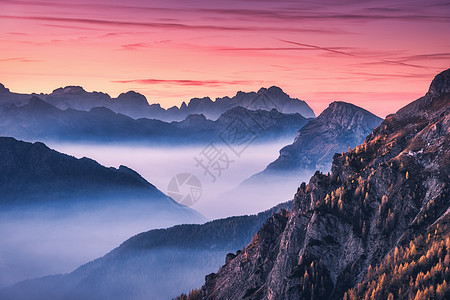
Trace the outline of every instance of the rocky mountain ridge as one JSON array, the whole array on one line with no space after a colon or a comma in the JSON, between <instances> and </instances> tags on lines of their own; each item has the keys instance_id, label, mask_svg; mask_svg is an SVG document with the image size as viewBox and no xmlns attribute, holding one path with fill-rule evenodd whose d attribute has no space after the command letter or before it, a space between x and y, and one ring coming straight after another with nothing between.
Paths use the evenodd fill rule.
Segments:
<instances>
[{"instance_id":1,"label":"rocky mountain ridge","mask_svg":"<svg viewBox=\"0 0 450 300\"><path fill-rule=\"evenodd\" d=\"M216 273L208 275L202 289L191 292L190 299L335 299L352 297L357 295L379 299L400 299L404 297L413 298L440 289L439 298L450 295L446 283L449 279L450 262L446 257L450 251L450 247L445 246L450 237L447 223L449 218L450 142L450 70L445 70L434 79L427 94L390 116L367 137L364 143L348 152L334 155L331 173L327 175L317 172L308 183L302 183L298 190L291 210L269 218L242 253L231 259ZM380 273L382 262L399 249L410 264L420 258L414 243L440 225L445 230L434 237L441 250L438 255L444 263L425 281L433 287L421 285L420 271L427 271L418 269L393 275ZM415 280L416 284L409 284L406 290L398 289L386 290L387 278L392 281L394 275L406 282ZM365 278L373 279L364 286Z\"/></svg>"},{"instance_id":2,"label":"rocky mountain ridge","mask_svg":"<svg viewBox=\"0 0 450 300\"><path fill-rule=\"evenodd\" d=\"M257 142L284 138L294 136L296 131L309 121L299 114L283 114L274 109L269 111L263 110L249 110L243 107L235 107L225 112L215 121L209 120L203 115L189 115L185 120L178 122L166 122L158 120L143 118L137 120L104 107L96 107L88 111L70 109L62 110L48 103L34 95L28 102L21 106L11 105L0 109L0 136L11 136L21 139L33 141L81 141L98 143L103 142L110 142L159 144L170 143L186 144L207 143L227 131L232 126L244 133L251 134L258 138Z\"/></svg>"},{"instance_id":3,"label":"rocky mountain ridge","mask_svg":"<svg viewBox=\"0 0 450 300\"><path fill-rule=\"evenodd\" d=\"M117 168L107 168L88 158L77 159L50 149L44 143L30 143L19 141L13 138L5 137L0 137L0 167L2 171L0 175L0 189L2 193L0 205L10 204L33 203L33 199L44 199L48 202L77 197L94 198L102 194L106 197L111 194L108 190L117 192L121 190L143 197L147 194L151 197L155 197L171 201L164 194L134 171L124 166Z\"/></svg>"},{"instance_id":4,"label":"rocky mountain ridge","mask_svg":"<svg viewBox=\"0 0 450 300\"><path fill-rule=\"evenodd\" d=\"M314 113L306 102L295 98L291 98L278 87L262 88L257 92L239 92L233 97L228 97L218 98L213 101L209 97L201 98L192 98L187 105L184 101L180 107L174 106L166 110L158 104L149 104L145 96L136 92L132 91L120 94L117 98L113 98L106 93L98 92L88 92L79 86L67 86L63 88L59 88L48 94L24 94L12 93L1 84L0 91L0 106L2 106L14 104L18 106L24 105L32 96L38 97L44 101L62 110L71 109L75 110L88 111L97 107L105 107L117 113L126 115L135 119L140 118L145 118L162 120L170 122L173 121L181 121L191 114L203 114L209 119L215 120L222 114L231 109L237 106L241 106L251 110L268 110L276 109L280 112L288 114L294 113L298 113L307 118L311 118L315 117Z\"/></svg>"},{"instance_id":5,"label":"rocky mountain ridge","mask_svg":"<svg viewBox=\"0 0 450 300\"><path fill-rule=\"evenodd\" d=\"M313 170L328 171L331 166L331 160L334 153L347 151L349 147L352 148L364 141L365 137L382 122L382 119L363 109L352 104L341 102L332 102L317 118L312 120L306 125L300 129L292 145L289 145L280 150L280 155L278 159L267 166L265 173L272 173L290 171Z\"/></svg>"}]
</instances>

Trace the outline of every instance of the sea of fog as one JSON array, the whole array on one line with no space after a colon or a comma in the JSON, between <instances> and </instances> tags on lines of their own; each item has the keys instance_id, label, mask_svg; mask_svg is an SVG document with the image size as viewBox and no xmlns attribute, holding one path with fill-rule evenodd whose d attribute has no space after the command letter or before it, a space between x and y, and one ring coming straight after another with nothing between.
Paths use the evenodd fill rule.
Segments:
<instances>
[{"instance_id":1,"label":"sea of fog","mask_svg":"<svg viewBox=\"0 0 450 300\"><path fill-rule=\"evenodd\" d=\"M214 219L232 216L257 213L291 199L295 192L299 182L286 184L269 195L258 195L261 197L255 197L258 192L256 187L254 193L250 190L248 197L239 197L239 199L227 198L226 194L239 186L241 182L261 171L279 156L279 151L283 146L292 143L292 139L270 143L260 144L251 144L238 155L223 145L215 145L215 149L208 144L199 146L156 146L152 147L139 145L135 146L86 144L74 144L46 143L52 148L60 152L72 155L78 158L85 157L91 158L103 165L110 167L117 167L124 165L136 171L148 181L167 194L170 181L179 174L185 173L192 174L198 178L201 184L201 196L191 207L209 219ZM215 153L217 158L222 157L206 171L197 161L202 160L205 167L207 159L213 157Z\"/></svg>"},{"instance_id":2,"label":"sea of fog","mask_svg":"<svg viewBox=\"0 0 450 300\"><path fill-rule=\"evenodd\" d=\"M89 157L108 167L127 166L135 170L164 193L168 193L169 182L179 174L190 174L199 179L202 188L196 190L197 200L191 207L210 220L231 216L257 213L291 199L296 191L298 184L307 178L297 178L276 183L250 186L236 190L240 183L264 168L278 157L280 148L293 141L288 140L266 144L252 144L238 155L218 144L216 149L207 146L183 146L161 147L138 146L46 143L51 148L78 158ZM107 253L135 234L155 228L164 228L179 224L186 223L186 220L163 215L158 218L142 216L136 217L136 209L126 212L121 208L111 207L110 211L104 210L79 213L71 210L65 217L57 212L53 215L33 211L29 216L20 211L16 213L0 212L0 235L2 239L0 246L0 288L22 280L54 274L70 272L81 265ZM210 175L197 163L196 158L204 161L215 153L211 150L219 150L222 171L215 170ZM180 193L190 193L190 188L185 185L180 188ZM117 214L124 216L121 220L116 219ZM222 155L227 152L227 157Z\"/></svg>"}]
</instances>

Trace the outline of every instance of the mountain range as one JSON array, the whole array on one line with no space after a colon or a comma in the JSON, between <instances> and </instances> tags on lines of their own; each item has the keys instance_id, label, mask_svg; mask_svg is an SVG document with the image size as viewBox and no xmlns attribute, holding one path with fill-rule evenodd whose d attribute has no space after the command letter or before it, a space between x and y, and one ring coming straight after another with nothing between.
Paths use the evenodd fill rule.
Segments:
<instances>
[{"instance_id":1,"label":"mountain range","mask_svg":"<svg viewBox=\"0 0 450 300\"><path fill-rule=\"evenodd\" d=\"M108 94L100 92L87 92L82 87L76 86L68 86L63 88L59 88L48 94L30 94L32 95L13 93L11 92L0 83L0 107L4 107L13 104L17 106L25 105L32 96L38 97L47 103L62 110L70 109L75 110L88 111L98 107L105 107L117 113L123 114L135 119L140 118L156 119L170 122L184 120L189 114L203 114L206 118L214 120L227 111L235 107L240 106L244 107L250 110L265 110L269 111L275 109L285 114L298 113L307 118L315 118L313 110L302 100L291 98L278 87L262 88L257 92L239 92L233 97L228 97L218 98L214 101L207 97L191 99L187 105L184 101L180 107L174 106L166 110L158 104L149 104L146 98L141 94L131 91L121 94L116 98L111 98Z\"/></svg>"},{"instance_id":2,"label":"mountain range","mask_svg":"<svg viewBox=\"0 0 450 300\"><path fill-rule=\"evenodd\" d=\"M317 118L301 126L294 143L282 149L280 157L258 176L282 173L298 174L319 168L307 183L299 184L293 201L257 215L229 218L198 225L183 225L161 230L153 230L136 235L108 254L69 273L25 281L0 290L0 298L17 299L81 299L166 298L200 285L200 278L206 274L203 286L176 299L352 299L449 298L450 262L449 194L450 164L450 68L436 76L425 96L413 102L384 120L350 104L335 102ZM253 122L260 114L281 114L278 110L249 110L240 106L221 114L224 124L234 123L236 115L245 114L245 120ZM181 122L169 123L180 128L197 128L208 121L210 128L216 122L199 115L191 115ZM44 101L33 99L40 105L61 110ZM119 168L116 172L132 172L135 179L140 177L129 169ZM264 191L254 190L252 198L257 200ZM209 273L220 264L220 256L226 262L214 273ZM241 129L250 127L244 121ZM18 159L12 166L21 165ZM258 129L263 123L255 122Z\"/></svg>"},{"instance_id":3,"label":"mountain range","mask_svg":"<svg viewBox=\"0 0 450 300\"><path fill-rule=\"evenodd\" d=\"M450 177L450 69L436 75L426 95L389 116L365 139L364 143L345 153L334 155L330 174L326 175L318 172L306 183L300 184L290 212L276 214L267 220L243 251L220 268L218 272L206 276L206 281L202 289L191 292L189 299L402 299L448 299L450 291L447 283L450 279L449 181Z\"/></svg>"},{"instance_id":4,"label":"mountain range","mask_svg":"<svg viewBox=\"0 0 450 300\"><path fill-rule=\"evenodd\" d=\"M70 109L62 110L48 103L34 95L28 102L21 106L9 105L0 110L0 135L14 137L31 141L46 141L85 142L100 143L104 142L156 144L184 144L207 143L218 137L234 130L254 137L259 142L288 138L295 135L295 132L310 120L297 113L293 114L285 114L273 109L269 111L263 110L249 110L240 106L235 107L225 112L215 121L209 120L202 114L193 114L186 117L183 121L170 123L158 120L143 118L137 120L125 115L116 113L106 107L96 107L88 111Z\"/></svg>"}]
</instances>

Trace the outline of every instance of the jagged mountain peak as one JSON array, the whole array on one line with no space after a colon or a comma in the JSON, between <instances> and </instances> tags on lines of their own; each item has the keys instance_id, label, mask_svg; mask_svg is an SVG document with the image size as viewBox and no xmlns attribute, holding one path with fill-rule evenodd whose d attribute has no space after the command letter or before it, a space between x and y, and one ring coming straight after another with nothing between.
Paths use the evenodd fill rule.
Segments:
<instances>
[{"instance_id":1,"label":"jagged mountain peak","mask_svg":"<svg viewBox=\"0 0 450 300\"><path fill-rule=\"evenodd\" d=\"M273 107L284 113L299 113L306 118L315 117L313 110L304 101L291 97L284 92L281 88L274 86L267 88L262 88L257 92L239 92L232 98L229 97L217 98L213 100L209 97L197 98L193 98L189 101L183 102L179 107L175 106L168 109L164 109L158 104L149 104L145 96L135 91L120 94L117 98L111 98L107 93L99 92L88 92L83 87L74 85L57 88L51 94L38 94L43 100L60 109L71 109L87 111L95 107L105 106L117 113L125 114L133 118L142 118L157 119L167 121L181 121L190 114L204 114L208 119L215 120L222 114L228 110L236 106L242 106L252 110L262 109L270 111ZM3 105L15 102L27 101L30 95L24 94L23 95L15 94L2 100ZM0 88L0 93L6 93L10 91L2 86ZM11 100L12 96L16 97Z\"/></svg>"},{"instance_id":2,"label":"jagged mountain peak","mask_svg":"<svg viewBox=\"0 0 450 300\"><path fill-rule=\"evenodd\" d=\"M206 117L202 114L191 114L187 116L184 121L201 120L206 120Z\"/></svg>"},{"instance_id":3,"label":"jagged mountain peak","mask_svg":"<svg viewBox=\"0 0 450 300\"><path fill-rule=\"evenodd\" d=\"M130 91L123 93L120 94L119 97L124 96L132 96L141 97L145 97L145 96L139 93L132 90L130 90Z\"/></svg>"},{"instance_id":4,"label":"jagged mountain peak","mask_svg":"<svg viewBox=\"0 0 450 300\"><path fill-rule=\"evenodd\" d=\"M185 127L204 126L206 120L208 119L202 114L190 114L182 121L178 123L178 126Z\"/></svg>"},{"instance_id":5,"label":"jagged mountain peak","mask_svg":"<svg viewBox=\"0 0 450 300\"><path fill-rule=\"evenodd\" d=\"M264 172L300 172L316 170L327 171L331 166L331 160L335 152L345 151L350 147L354 147L363 142L368 134L381 123L382 119L363 109L352 104L341 102L333 102L329 107L320 114L317 118L312 120L299 130L294 143L281 149L279 158L270 164Z\"/></svg>"},{"instance_id":6,"label":"jagged mountain peak","mask_svg":"<svg viewBox=\"0 0 450 300\"><path fill-rule=\"evenodd\" d=\"M272 86L268 88L263 87L258 90L257 94L265 94L263 93L278 94L287 95L280 87L276 86Z\"/></svg>"},{"instance_id":7,"label":"jagged mountain peak","mask_svg":"<svg viewBox=\"0 0 450 300\"><path fill-rule=\"evenodd\" d=\"M402 108L395 114L389 116L385 119L392 120L404 120L406 121L411 118L423 118L424 120L432 118L436 113L440 113L441 110L447 106L450 101L450 69L442 72L435 77L430 85L428 92L422 97L416 100Z\"/></svg>"},{"instance_id":8,"label":"jagged mountain peak","mask_svg":"<svg viewBox=\"0 0 450 300\"><path fill-rule=\"evenodd\" d=\"M97 115L101 115L108 116L112 117L117 115L117 113L116 113L110 109L106 107L102 106L98 107L96 107L92 108L89 112L93 113Z\"/></svg>"},{"instance_id":9,"label":"jagged mountain peak","mask_svg":"<svg viewBox=\"0 0 450 300\"><path fill-rule=\"evenodd\" d=\"M83 87L79 86L65 86L67 87L55 89L52 93L52 94L57 95L78 95L82 94L87 93L84 89Z\"/></svg>"},{"instance_id":10,"label":"jagged mountain peak","mask_svg":"<svg viewBox=\"0 0 450 300\"><path fill-rule=\"evenodd\" d=\"M214 101L209 97L205 97L201 98L192 98L189 102L187 106L190 109L195 109L202 106L203 105L210 105L214 103Z\"/></svg>"},{"instance_id":11,"label":"jagged mountain peak","mask_svg":"<svg viewBox=\"0 0 450 300\"><path fill-rule=\"evenodd\" d=\"M437 97L443 94L450 93L450 69L448 69L440 73L435 77L430 85L428 93L430 96Z\"/></svg>"},{"instance_id":12,"label":"jagged mountain peak","mask_svg":"<svg viewBox=\"0 0 450 300\"><path fill-rule=\"evenodd\" d=\"M26 104L21 107L28 110L32 110L36 112L41 111L39 112L46 111L55 111L59 110L57 108L41 99L41 98L34 95L31 98Z\"/></svg>"},{"instance_id":13,"label":"jagged mountain peak","mask_svg":"<svg viewBox=\"0 0 450 300\"><path fill-rule=\"evenodd\" d=\"M366 110L360 107L350 103L342 101L335 101L331 103L330 103L327 109L324 110L321 115L322 117L331 115L337 113L345 114L349 114L350 115L352 113L359 112L373 115L373 114Z\"/></svg>"},{"instance_id":14,"label":"jagged mountain peak","mask_svg":"<svg viewBox=\"0 0 450 300\"><path fill-rule=\"evenodd\" d=\"M9 89L4 86L4 85L0 83L0 93L9 93L10 91Z\"/></svg>"},{"instance_id":15,"label":"jagged mountain peak","mask_svg":"<svg viewBox=\"0 0 450 300\"><path fill-rule=\"evenodd\" d=\"M378 126L382 119L376 116L370 112L362 108L357 106L350 103L340 101L336 101L331 103L327 109L326 109L317 117L316 122L324 122L330 125L337 124L341 126L346 127L352 126L358 124L365 125L367 122L368 127L372 127L371 130L377 126Z\"/></svg>"},{"instance_id":16,"label":"jagged mountain peak","mask_svg":"<svg viewBox=\"0 0 450 300\"><path fill-rule=\"evenodd\" d=\"M237 114L241 114L247 112L248 110L248 109L242 106L236 106L223 113L222 116L233 116Z\"/></svg>"},{"instance_id":17,"label":"jagged mountain peak","mask_svg":"<svg viewBox=\"0 0 450 300\"><path fill-rule=\"evenodd\" d=\"M119 102L123 101L127 103L128 104L135 106L149 106L147 99L145 96L137 92L133 91L129 91L121 94L117 97L116 101L120 101Z\"/></svg>"}]
</instances>

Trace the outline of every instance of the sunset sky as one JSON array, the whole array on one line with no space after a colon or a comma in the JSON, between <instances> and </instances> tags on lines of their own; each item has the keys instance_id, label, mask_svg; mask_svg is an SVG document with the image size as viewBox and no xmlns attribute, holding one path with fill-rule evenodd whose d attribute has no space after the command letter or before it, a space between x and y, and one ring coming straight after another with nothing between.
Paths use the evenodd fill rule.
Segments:
<instances>
[{"instance_id":1,"label":"sunset sky","mask_svg":"<svg viewBox=\"0 0 450 300\"><path fill-rule=\"evenodd\" d=\"M383 117L424 94L433 76L450 66L450 3L446 0L354 1L232 0L224 1L202 0L186 1L178 0L134 0L122 1L114 0L6 1L0 0L0 82L14 92L49 92L61 86L79 85L90 91L104 91L115 97L122 92L134 90L144 94L151 103L159 103L166 108L196 97L212 97L233 96L238 90L247 91L277 85L292 96L305 100L318 115L333 100L342 100L356 104Z\"/></svg>"}]
</instances>

